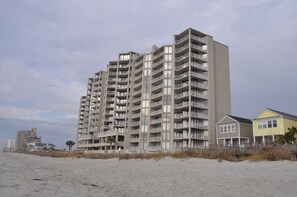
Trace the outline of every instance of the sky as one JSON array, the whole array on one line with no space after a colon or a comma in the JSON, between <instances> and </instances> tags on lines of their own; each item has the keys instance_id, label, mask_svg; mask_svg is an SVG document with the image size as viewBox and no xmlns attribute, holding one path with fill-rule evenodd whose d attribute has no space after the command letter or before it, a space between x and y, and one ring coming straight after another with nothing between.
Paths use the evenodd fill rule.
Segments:
<instances>
[{"instance_id":1,"label":"sky","mask_svg":"<svg viewBox=\"0 0 297 197\"><path fill-rule=\"evenodd\" d=\"M33 0L0 0L0 148L4 147L4 143L7 139L16 137L17 131L30 129L36 126L38 135L42 136L42 142L55 143L57 148L65 147L66 140L75 140L80 97L86 94L87 79L100 70L105 70L109 60L117 60L117 53L132 51L141 53L148 52L153 44L160 46L173 43L173 35L177 34L190 27L212 36L217 41L229 46L232 108L232 114L238 116L252 119L266 107L297 115L297 0L291 0L185 0L124 0L53 0L49 1Z\"/></svg>"}]
</instances>

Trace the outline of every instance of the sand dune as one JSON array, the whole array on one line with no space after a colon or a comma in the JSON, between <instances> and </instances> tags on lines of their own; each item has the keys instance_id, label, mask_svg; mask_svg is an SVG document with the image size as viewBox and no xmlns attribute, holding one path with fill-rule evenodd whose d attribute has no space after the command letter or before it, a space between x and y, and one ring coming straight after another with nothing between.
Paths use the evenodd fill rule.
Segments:
<instances>
[{"instance_id":1,"label":"sand dune","mask_svg":"<svg viewBox=\"0 0 297 197\"><path fill-rule=\"evenodd\" d=\"M122 160L114 159L102 160L62 158L50 158L21 154L5 153L0 153L0 196L6 197L21 196L61 196L65 197L69 196L84 196L89 197L94 196L124 196L128 197L145 196L255 196L297 196L296 178L297 170L297 163L288 161L270 162L257 162L257 163L245 161L236 163L224 161L219 163L215 160L199 159L188 159L184 160L168 158L157 161L153 160Z\"/></svg>"}]
</instances>

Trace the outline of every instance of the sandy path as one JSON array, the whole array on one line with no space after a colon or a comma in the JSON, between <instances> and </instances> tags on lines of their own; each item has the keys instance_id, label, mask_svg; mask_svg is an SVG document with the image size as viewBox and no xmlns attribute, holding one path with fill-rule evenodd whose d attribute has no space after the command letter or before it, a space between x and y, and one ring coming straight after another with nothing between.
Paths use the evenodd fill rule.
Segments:
<instances>
[{"instance_id":1,"label":"sandy path","mask_svg":"<svg viewBox=\"0 0 297 197\"><path fill-rule=\"evenodd\" d=\"M180 160L168 158L159 161L149 160L122 160L112 159L106 160L74 159L68 158L64 159L50 158L29 155L17 154L6 154L0 153L0 197L13 196L115 196L124 196L128 197L145 196L255 196L297 196L297 163L288 161L278 162L261 162L257 163L245 162L235 163L224 161L220 163L215 160L195 159Z\"/></svg>"}]
</instances>

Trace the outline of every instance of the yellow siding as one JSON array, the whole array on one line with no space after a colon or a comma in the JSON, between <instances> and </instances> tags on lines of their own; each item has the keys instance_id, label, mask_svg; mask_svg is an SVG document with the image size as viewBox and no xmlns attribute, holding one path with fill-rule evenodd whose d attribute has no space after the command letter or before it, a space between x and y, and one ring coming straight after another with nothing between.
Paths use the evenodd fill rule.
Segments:
<instances>
[{"instance_id":1,"label":"yellow siding","mask_svg":"<svg viewBox=\"0 0 297 197\"><path fill-rule=\"evenodd\" d=\"M295 127L297 127L297 120L293 120L285 118L284 119L284 124L285 132L289 131L288 130L288 128L290 128L294 126Z\"/></svg>"},{"instance_id":2,"label":"yellow siding","mask_svg":"<svg viewBox=\"0 0 297 197\"><path fill-rule=\"evenodd\" d=\"M267 109L265 109L262 113L258 115L255 119L259 119L268 118L279 116L279 114L274 113Z\"/></svg>"},{"instance_id":3,"label":"yellow siding","mask_svg":"<svg viewBox=\"0 0 297 197\"><path fill-rule=\"evenodd\" d=\"M253 120L253 135L256 136L271 135L275 135L284 134L283 119L284 118L277 118L277 126L276 128L272 128L258 129L258 122L257 120ZM275 114L272 115L274 116L266 116L266 118L271 118L275 117ZM257 119L259 117L258 115Z\"/></svg>"}]
</instances>

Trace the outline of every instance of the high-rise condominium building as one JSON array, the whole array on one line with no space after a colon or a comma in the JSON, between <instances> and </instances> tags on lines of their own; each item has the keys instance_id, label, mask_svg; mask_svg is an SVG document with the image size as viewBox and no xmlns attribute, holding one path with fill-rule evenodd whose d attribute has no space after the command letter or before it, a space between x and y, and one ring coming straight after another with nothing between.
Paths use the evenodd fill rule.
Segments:
<instances>
[{"instance_id":1,"label":"high-rise condominium building","mask_svg":"<svg viewBox=\"0 0 297 197\"><path fill-rule=\"evenodd\" d=\"M88 80L87 95L81 98L77 137L77 148L81 150L106 150L122 148L126 150L137 151L171 151L204 147L215 144L216 136L215 123L226 114L231 114L230 81L229 58L228 47L218 42L214 41L213 37L190 28L175 36L173 44L160 47L153 46L150 52L143 54L132 52L119 54L118 59L107 64L107 71L100 71Z\"/></svg>"}]
</instances>

